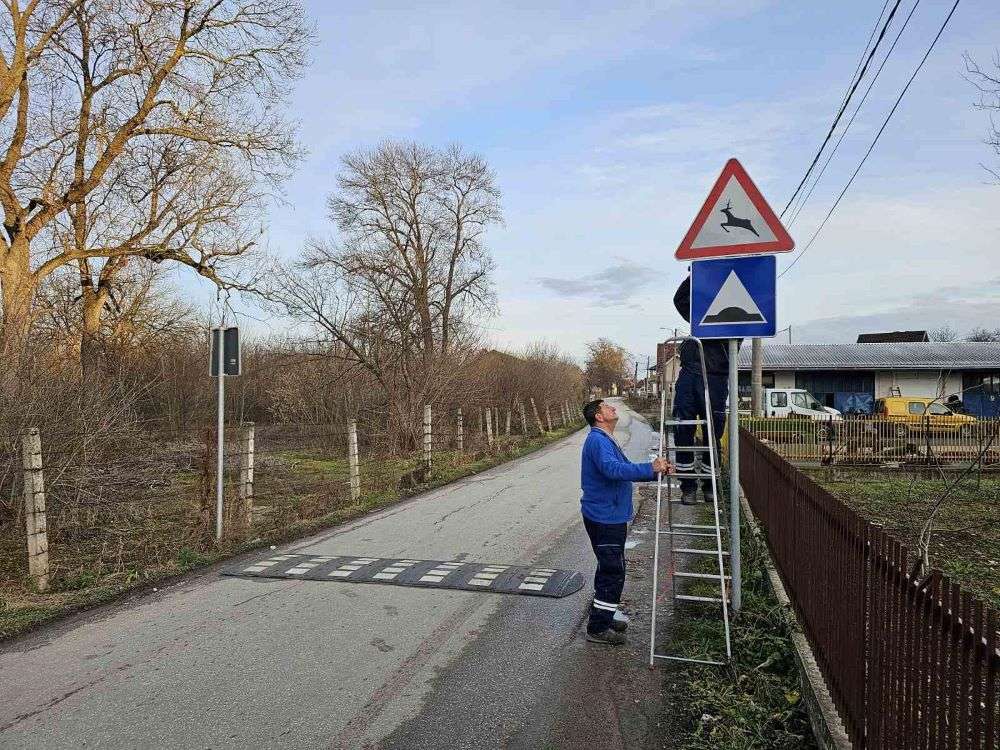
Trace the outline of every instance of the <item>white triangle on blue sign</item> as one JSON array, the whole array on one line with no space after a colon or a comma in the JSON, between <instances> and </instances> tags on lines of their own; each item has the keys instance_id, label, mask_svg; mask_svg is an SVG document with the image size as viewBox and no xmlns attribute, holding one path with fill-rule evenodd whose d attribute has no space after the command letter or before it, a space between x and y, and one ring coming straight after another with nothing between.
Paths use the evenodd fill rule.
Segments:
<instances>
[{"instance_id":1,"label":"white triangle on blue sign","mask_svg":"<svg viewBox=\"0 0 1000 750\"><path fill-rule=\"evenodd\" d=\"M701 325L722 325L757 324L767 322L760 310L735 271L732 269L701 321Z\"/></svg>"}]
</instances>

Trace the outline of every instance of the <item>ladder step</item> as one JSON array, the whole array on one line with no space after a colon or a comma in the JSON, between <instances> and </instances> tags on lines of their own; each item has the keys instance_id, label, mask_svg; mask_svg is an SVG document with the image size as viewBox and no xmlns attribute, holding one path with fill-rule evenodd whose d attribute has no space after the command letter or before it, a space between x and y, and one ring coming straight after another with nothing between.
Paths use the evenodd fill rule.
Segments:
<instances>
[{"instance_id":1,"label":"ladder step","mask_svg":"<svg viewBox=\"0 0 1000 750\"><path fill-rule=\"evenodd\" d=\"M719 580L720 576L718 574L694 573L677 571L672 574L676 577L706 579ZM723 576L726 580L731 580L731 576L727 575Z\"/></svg>"},{"instance_id":2,"label":"ladder step","mask_svg":"<svg viewBox=\"0 0 1000 750\"><path fill-rule=\"evenodd\" d=\"M718 666L725 666L724 662L710 660L706 660L665 655L657 654L653 654L654 658L680 662L687 663L691 663Z\"/></svg>"},{"instance_id":3,"label":"ladder step","mask_svg":"<svg viewBox=\"0 0 1000 750\"><path fill-rule=\"evenodd\" d=\"M680 548L673 550L676 553L698 554L705 555L718 555L720 551L716 550L695 549L689 548ZM729 552L723 551L720 553L724 556L728 556Z\"/></svg>"},{"instance_id":4,"label":"ladder step","mask_svg":"<svg viewBox=\"0 0 1000 750\"><path fill-rule=\"evenodd\" d=\"M715 525L682 524L672 524L670 528L679 529L690 529L713 530L717 528Z\"/></svg>"},{"instance_id":5,"label":"ladder step","mask_svg":"<svg viewBox=\"0 0 1000 750\"><path fill-rule=\"evenodd\" d=\"M688 426L707 425L707 420L664 420L662 424L665 426L667 425L676 426Z\"/></svg>"},{"instance_id":6,"label":"ladder step","mask_svg":"<svg viewBox=\"0 0 1000 750\"><path fill-rule=\"evenodd\" d=\"M677 600L707 603L722 603L722 599L718 597L709 597L689 595L675 595L673 599Z\"/></svg>"},{"instance_id":7,"label":"ladder step","mask_svg":"<svg viewBox=\"0 0 1000 750\"><path fill-rule=\"evenodd\" d=\"M711 449L707 446L669 446L669 450L677 451L696 452L706 452Z\"/></svg>"},{"instance_id":8,"label":"ladder step","mask_svg":"<svg viewBox=\"0 0 1000 750\"><path fill-rule=\"evenodd\" d=\"M704 479L710 479L715 476L711 473L673 473L675 474L664 475L674 479L695 479L699 478Z\"/></svg>"},{"instance_id":9,"label":"ladder step","mask_svg":"<svg viewBox=\"0 0 1000 750\"><path fill-rule=\"evenodd\" d=\"M659 533L663 535L670 535L694 537L700 537L715 538L716 534L712 533L697 532L691 531L660 531Z\"/></svg>"}]
</instances>

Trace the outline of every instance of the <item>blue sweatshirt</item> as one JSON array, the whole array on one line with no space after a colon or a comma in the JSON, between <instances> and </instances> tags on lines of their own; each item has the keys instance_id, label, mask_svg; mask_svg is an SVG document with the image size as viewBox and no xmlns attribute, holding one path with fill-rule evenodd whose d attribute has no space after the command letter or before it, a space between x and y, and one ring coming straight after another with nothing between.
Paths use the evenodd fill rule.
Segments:
<instances>
[{"instance_id":1,"label":"blue sweatshirt","mask_svg":"<svg viewBox=\"0 0 1000 750\"><path fill-rule=\"evenodd\" d=\"M631 520L633 510L632 501L632 481L654 481L656 477L651 463L631 463L616 442L604 431L596 427L591 429L583 447L581 465L581 512L587 518L598 523L611 524L626 523Z\"/></svg>"}]
</instances>

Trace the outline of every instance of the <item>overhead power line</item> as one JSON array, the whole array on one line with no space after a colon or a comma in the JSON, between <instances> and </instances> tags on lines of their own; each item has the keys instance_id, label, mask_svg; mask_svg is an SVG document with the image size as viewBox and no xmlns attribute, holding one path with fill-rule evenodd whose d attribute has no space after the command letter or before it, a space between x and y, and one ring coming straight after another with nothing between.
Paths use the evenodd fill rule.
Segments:
<instances>
[{"instance_id":1,"label":"overhead power line","mask_svg":"<svg viewBox=\"0 0 1000 750\"><path fill-rule=\"evenodd\" d=\"M865 59L868 54L876 34L877 33L889 4L890 0L884 0L883 5L878 16L875 20L864 48L859 55L855 70L845 89L841 107L848 101L851 90L857 78ZM796 214L801 209L802 205L807 198L801 199L802 193L800 192L800 199L797 206L793 210ZM794 216L791 222L785 226L789 229L794 222Z\"/></svg>"},{"instance_id":2,"label":"overhead power line","mask_svg":"<svg viewBox=\"0 0 1000 750\"><path fill-rule=\"evenodd\" d=\"M868 56L860 73L857 77L836 116L827 134L816 153L805 174L785 206L782 210L780 216L783 217L809 177L817 163L823 151L830 140L853 95L863 79L868 68L888 30L894 16L902 0L896 0L881 30L877 39Z\"/></svg>"},{"instance_id":3,"label":"overhead power line","mask_svg":"<svg viewBox=\"0 0 1000 750\"><path fill-rule=\"evenodd\" d=\"M822 178L832 159L868 97L909 23L921 1L916 0L875 74L869 83L865 92L827 157L827 158L808 191L795 209L791 218L786 227L790 229L796 220Z\"/></svg>"},{"instance_id":4,"label":"overhead power line","mask_svg":"<svg viewBox=\"0 0 1000 750\"><path fill-rule=\"evenodd\" d=\"M798 262L813 244L859 173L865 162L874 149L912 83L930 55L954 14L961 0L955 0L949 12L927 50L905 85L857 167L831 207L827 214L806 245L793 261L778 275L779 279L789 272Z\"/></svg>"}]
</instances>

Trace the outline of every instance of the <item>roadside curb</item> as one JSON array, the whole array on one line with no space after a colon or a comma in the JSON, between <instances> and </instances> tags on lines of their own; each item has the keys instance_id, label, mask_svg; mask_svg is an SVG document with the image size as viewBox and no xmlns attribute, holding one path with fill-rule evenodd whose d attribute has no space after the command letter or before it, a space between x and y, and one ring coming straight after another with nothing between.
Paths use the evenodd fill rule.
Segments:
<instances>
[{"instance_id":1,"label":"roadside curb","mask_svg":"<svg viewBox=\"0 0 1000 750\"><path fill-rule=\"evenodd\" d=\"M790 637L800 678L803 698L817 744L824 750L852 750L853 747L805 634L799 624L790 600L765 544L766 554L765 566L770 587L791 627ZM752 534L763 542L761 530L741 488L740 502Z\"/></svg>"}]
</instances>

